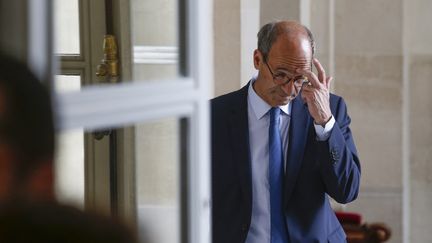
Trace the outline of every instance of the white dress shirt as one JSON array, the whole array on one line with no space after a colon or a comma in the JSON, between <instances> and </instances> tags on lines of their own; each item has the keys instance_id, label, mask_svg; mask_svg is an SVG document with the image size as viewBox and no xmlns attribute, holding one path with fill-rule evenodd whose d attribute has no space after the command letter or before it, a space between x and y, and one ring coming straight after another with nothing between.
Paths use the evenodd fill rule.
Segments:
<instances>
[{"instance_id":1,"label":"white dress shirt","mask_svg":"<svg viewBox=\"0 0 432 243\"><path fill-rule=\"evenodd\" d=\"M268 112L272 107L258 96L253 87L254 77L250 83L248 91L248 109L249 137L251 165L252 187L252 211L251 224L247 236L246 243L265 243L270 242L271 225L270 216L270 198L268 172L269 174L269 127L270 119ZM281 111L280 120L280 132L282 140L284 163L286 167L286 162L288 147L288 135L291 116L291 103L280 107ZM330 121L324 126L314 124L317 136L317 140L324 141L328 139L335 122L333 116Z\"/></svg>"}]
</instances>

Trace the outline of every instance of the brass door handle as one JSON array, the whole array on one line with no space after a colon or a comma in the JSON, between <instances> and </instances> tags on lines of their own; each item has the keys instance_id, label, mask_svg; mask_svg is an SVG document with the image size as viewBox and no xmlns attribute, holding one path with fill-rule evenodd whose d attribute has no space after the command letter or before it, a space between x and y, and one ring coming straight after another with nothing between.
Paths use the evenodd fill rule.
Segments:
<instances>
[{"instance_id":1,"label":"brass door handle","mask_svg":"<svg viewBox=\"0 0 432 243\"><path fill-rule=\"evenodd\" d=\"M97 66L96 71L96 76L101 78L105 78L105 80L109 80L109 82L113 82L113 83L117 82L119 76L119 72L117 46L115 36L111 35L105 35L104 38L103 45L104 57L101 61L101 63Z\"/></svg>"},{"instance_id":2,"label":"brass door handle","mask_svg":"<svg viewBox=\"0 0 432 243\"><path fill-rule=\"evenodd\" d=\"M99 130L101 131L96 131L92 133L94 139L98 140L102 140L105 136L109 136L111 134L111 130Z\"/></svg>"},{"instance_id":3,"label":"brass door handle","mask_svg":"<svg viewBox=\"0 0 432 243\"><path fill-rule=\"evenodd\" d=\"M99 77L106 77L108 73L108 68L106 64L104 63L97 65L96 74L96 76Z\"/></svg>"}]
</instances>

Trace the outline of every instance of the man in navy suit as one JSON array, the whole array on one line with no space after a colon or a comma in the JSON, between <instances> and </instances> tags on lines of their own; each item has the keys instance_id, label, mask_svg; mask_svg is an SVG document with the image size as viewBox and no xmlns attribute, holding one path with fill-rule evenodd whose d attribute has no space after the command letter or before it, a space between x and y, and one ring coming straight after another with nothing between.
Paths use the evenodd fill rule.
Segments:
<instances>
[{"instance_id":1,"label":"man in navy suit","mask_svg":"<svg viewBox=\"0 0 432 243\"><path fill-rule=\"evenodd\" d=\"M258 34L258 49L254 51L253 60L255 68L260 72L246 86L239 90L216 98L211 101L212 130L212 230L214 243L244 242L249 243L346 242L345 234L329 203L329 196L341 203L349 203L357 198L360 182L360 164L353 138L349 127L350 121L345 103L341 97L329 93L329 88L332 77L327 76L319 61L313 57L314 51L314 41L311 32L299 23L291 21L271 22L262 27ZM312 63L317 70L317 74L312 72Z\"/></svg>"}]
</instances>

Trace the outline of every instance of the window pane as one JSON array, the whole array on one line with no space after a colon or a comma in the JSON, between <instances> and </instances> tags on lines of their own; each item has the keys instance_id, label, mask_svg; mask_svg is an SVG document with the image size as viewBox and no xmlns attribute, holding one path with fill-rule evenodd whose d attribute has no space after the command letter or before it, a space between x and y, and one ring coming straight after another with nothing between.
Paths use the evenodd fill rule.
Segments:
<instances>
[{"instance_id":1,"label":"window pane","mask_svg":"<svg viewBox=\"0 0 432 243\"><path fill-rule=\"evenodd\" d=\"M136 182L136 192L137 214L139 231L147 235L141 236L142 240L144 237L151 242L169 242L171 243L180 242L180 191L181 187L180 176L180 163L179 140L180 134L179 127L179 123L177 119L166 119L161 121L134 126L135 136Z\"/></svg>"},{"instance_id":2,"label":"window pane","mask_svg":"<svg viewBox=\"0 0 432 243\"><path fill-rule=\"evenodd\" d=\"M162 80L175 78L179 76L178 37L178 10L177 1L171 0L153 0L149 1L131 0L132 26L132 36L133 60L133 76L134 80Z\"/></svg>"},{"instance_id":3,"label":"window pane","mask_svg":"<svg viewBox=\"0 0 432 243\"><path fill-rule=\"evenodd\" d=\"M84 208L84 143L83 130L79 129L78 130L66 131L62 132L57 135L57 149L55 161L56 191L56 195L58 200L63 203L72 204L81 208Z\"/></svg>"},{"instance_id":4,"label":"window pane","mask_svg":"<svg viewBox=\"0 0 432 243\"><path fill-rule=\"evenodd\" d=\"M81 77L78 75L56 75L55 78L55 84L54 82L55 90L58 92L75 91L80 89L81 85Z\"/></svg>"},{"instance_id":5,"label":"window pane","mask_svg":"<svg viewBox=\"0 0 432 243\"><path fill-rule=\"evenodd\" d=\"M82 128L77 130L60 132L57 136L56 167L56 195L58 200L63 203L72 204L84 209L84 137ZM78 75L56 75L54 84L56 92L62 92L79 90L81 85L81 77Z\"/></svg>"},{"instance_id":6,"label":"window pane","mask_svg":"<svg viewBox=\"0 0 432 243\"><path fill-rule=\"evenodd\" d=\"M79 0L54 0L54 32L55 36L54 41L56 54L71 54L80 55L80 42L79 19Z\"/></svg>"}]
</instances>

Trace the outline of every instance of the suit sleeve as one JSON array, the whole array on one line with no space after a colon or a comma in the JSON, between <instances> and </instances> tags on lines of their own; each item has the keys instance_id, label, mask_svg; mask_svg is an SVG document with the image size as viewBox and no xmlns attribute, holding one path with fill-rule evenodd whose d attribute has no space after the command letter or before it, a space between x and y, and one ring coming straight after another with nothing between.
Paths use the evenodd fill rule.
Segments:
<instances>
[{"instance_id":1,"label":"suit sleeve","mask_svg":"<svg viewBox=\"0 0 432 243\"><path fill-rule=\"evenodd\" d=\"M325 185L327 194L340 203L348 203L356 199L359 191L361 171L360 164L353 138L349 127L351 120L347 113L347 108L345 103L342 98L340 98L332 112L336 120L336 122L327 141L317 141L318 148L317 159L320 165L322 179Z\"/></svg>"}]
</instances>

